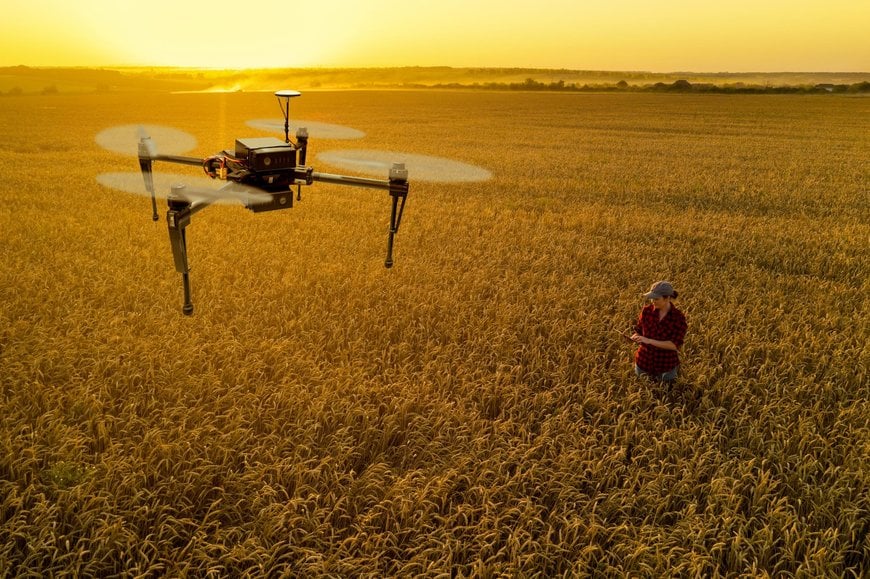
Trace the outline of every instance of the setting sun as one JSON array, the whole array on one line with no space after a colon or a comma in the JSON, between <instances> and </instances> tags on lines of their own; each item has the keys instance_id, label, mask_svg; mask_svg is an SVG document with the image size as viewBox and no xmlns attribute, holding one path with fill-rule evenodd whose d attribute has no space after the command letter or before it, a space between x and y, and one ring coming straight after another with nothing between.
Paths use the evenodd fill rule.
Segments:
<instances>
[{"instance_id":1,"label":"setting sun","mask_svg":"<svg viewBox=\"0 0 870 579\"><path fill-rule=\"evenodd\" d=\"M255 3L216 1L205 4L155 0L131 10L128 4L97 0L38 0L6 6L0 37L0 66L167 66L213 68L442 66L564 68L589 70L714 71L861 71L870 69L870 52L864 33L870 21L870 4L858 0L756 1L738 0L723 5L673 0L652 3L639 0L621 0L607 3L569 0L542 2L515 0L468 2L449 0L411 4L394 0L378 0L362 3L328 0L312 3L290 3L271 0Z\"/></svg>"}]
</instances>

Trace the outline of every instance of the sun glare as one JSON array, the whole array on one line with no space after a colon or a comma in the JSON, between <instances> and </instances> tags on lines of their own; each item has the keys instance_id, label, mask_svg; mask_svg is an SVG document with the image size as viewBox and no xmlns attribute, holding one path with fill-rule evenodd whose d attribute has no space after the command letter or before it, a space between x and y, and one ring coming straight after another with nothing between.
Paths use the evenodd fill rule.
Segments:
<instances>
[{"instance_id":1,"label":"sun glare","mask_svg":"<svg viewBox=\"0 0 870 579\"><path fill-rule=\"evenodd\" d=\"M61 66L166 66L226 69L293 67L373 67L420 66L568 68L586 70L710 71L769 70L861 71L870 69L870 49L863 30L870 21L870 3L853 0L808 0L804 2L733 0L726 4L664 0L654 3L638 0L597 3L555 0L539 5L527 0L443 1L409 6L397 0L372 0L364 4L330 0L298 5L272 0L248 4L215 0L206 5L165 0L152 0L141 10L131 11L127 4L100 0L36 0L7 6L0 27L0 65Z\"/></svg>"}]
</instances>

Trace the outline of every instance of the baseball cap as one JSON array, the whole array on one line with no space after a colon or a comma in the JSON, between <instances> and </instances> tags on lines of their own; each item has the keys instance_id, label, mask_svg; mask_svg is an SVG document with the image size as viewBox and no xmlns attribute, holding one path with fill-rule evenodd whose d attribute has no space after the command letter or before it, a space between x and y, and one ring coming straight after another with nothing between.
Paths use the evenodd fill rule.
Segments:
<instances>
[{"instance_id":1,"label":"baseball cap","mask_svg":"<svg viewBox=\"0 0 870 579\"><path fill-rule=\"evenodd\" d=\"M652 299L662 297L670 297L677 298L677 293L670 282L666 281L660 281L653 284L650 289L651 290L642 296L647 299Z\"/></svg>"}]
</instances>

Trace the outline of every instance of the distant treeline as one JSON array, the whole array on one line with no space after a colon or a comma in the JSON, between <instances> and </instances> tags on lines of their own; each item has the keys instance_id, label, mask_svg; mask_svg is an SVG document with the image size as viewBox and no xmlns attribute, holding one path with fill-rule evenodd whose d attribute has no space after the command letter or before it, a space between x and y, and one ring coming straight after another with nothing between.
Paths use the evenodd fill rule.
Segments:
<instances>
[{"instance_id":1,"label":"distant treeline","mask_svg":"<svg viewBox=\"0 0 870 579\"><path fill-rule=\"evenodd\" d=\"M870 81L848 84L786 85L776 86L753 85L742 83L719 85L708 83L692 83L687 80L678 80L671 83L658 82L653 84L631 85L624 80L613 84L590 84L568 83L561 81L546 83L529 78L522 82L508 83L493 82L464 84L460 83L448 83L432 85L422 85L406 84L407 88L473 89L488 90L537 91L599 92L608 91L694 92L699 93L750 94L853 93L870 93Z\"/></svg>"},{"instance_id":2,"label":"distant treeline","mask_svg":"<svg viewBox=\"0 0 870 579\"><path fill-rule=\"evenodd\" d=\"M416 67L211 70L178 68L44 68L15 66L0 68L0 96L122 92L126 91L179 92L219 91L224 92L261 91L284 87L302 90L385 89L450 89L508 91L625 92L640 91L689 93L766 94L809 94L828 93L853 94L870 92L869 73L657 73L638 71L593 71L557 69Z\"/></svg>"}]
</instances>

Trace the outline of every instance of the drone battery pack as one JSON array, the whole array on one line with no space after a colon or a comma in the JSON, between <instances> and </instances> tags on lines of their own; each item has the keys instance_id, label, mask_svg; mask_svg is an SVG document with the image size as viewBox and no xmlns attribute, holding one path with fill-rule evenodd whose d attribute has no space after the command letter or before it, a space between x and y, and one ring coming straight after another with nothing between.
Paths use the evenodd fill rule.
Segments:
<instances>
[{"instance_id":1,"label":"drone battery pack","mask_svg":"<svg viewBox=\"0 0 870 579\"><path fill-rule=\"evenodd\" d=\"M249 169L255 172L277 171L295 168L297 150L295 146L272 137L263 138L253 138L237 139L235 145L235 154L237 158L246 160Z\"/></svg>"}]
</instances>

